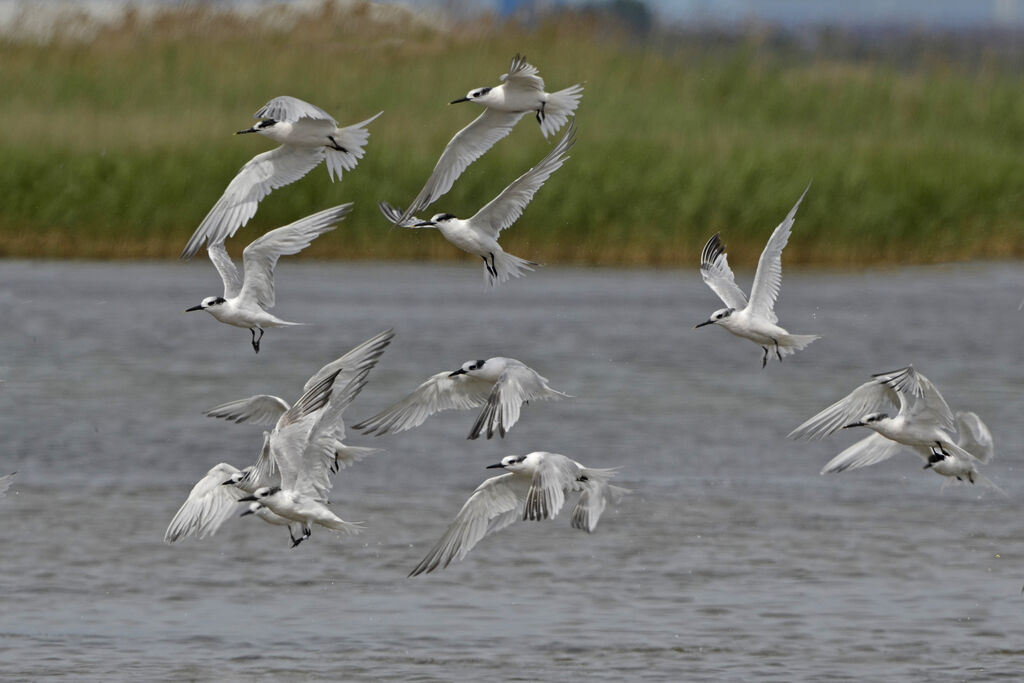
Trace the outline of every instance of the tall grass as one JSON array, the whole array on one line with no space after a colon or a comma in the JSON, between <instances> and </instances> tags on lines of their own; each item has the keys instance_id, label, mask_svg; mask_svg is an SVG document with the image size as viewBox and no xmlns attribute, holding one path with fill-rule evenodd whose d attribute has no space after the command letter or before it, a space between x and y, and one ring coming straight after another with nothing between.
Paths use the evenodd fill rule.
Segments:
<instances>
[{"instance_id":1,"label":"tall grass","mask_svg":"<svg viewBox=\"0 0 1024 683\"><path fill-rule=\"evenodd\" d=\"M357 208L338 230L316 241L306 254L323 258L451 258L459 254L435 232L391 229L375 207L379 199L402 205L416 194L450 136L480 112L473 104L446 105L475 86L494 84L515 52L526 53L552 90L586 80L572 159L550 179L502 241L509 252L543 262L693 265L706 238L720 230L734 264L753 264L768 235L809 182L813 182L786 254L787 263L931 262L960 259L1024 257L1024 77L1000 67L970 68L939 62L908 68L797 57L750 42L711 52L688 40L646 48L575 17L553 20L529 31L482 22L442 29L409 19L380 23L365 6L343 13L326 7L320 16L281 29L194 9L173 11L146 25L131 18L89 43L0 44L0 78L6 134L0 142L0 255L9 257L170 258L177 253L240 166L272 143L256 136L232 136L268 98L285 93L315 102L347 125L384 110L372 127L367 156L341 183L330 184L324 167L267 197L236 241L245 244L263 231L334 204L354 200ZM469 215L545 154L550 146L529 117L461 177L451 192L427 210Z\"/></svg>"}]
</instances>

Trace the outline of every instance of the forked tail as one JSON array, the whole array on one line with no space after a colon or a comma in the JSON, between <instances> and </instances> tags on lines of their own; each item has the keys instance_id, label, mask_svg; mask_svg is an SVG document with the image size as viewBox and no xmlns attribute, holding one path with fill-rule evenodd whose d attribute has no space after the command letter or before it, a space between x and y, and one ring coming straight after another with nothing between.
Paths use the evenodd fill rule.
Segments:
<instances>
[{"instance_id":1,"label":"forked tail","mask_svg":"<svg viewBox=\"0 0 1024 683\"><path fill-rule=\"evenodd\" d=\"M485 277L485 283L493 287L506 281L511 277L521 277L528 271L532 271L541 264L520 258L500 250L490 253L488 257L484 257L485 267L484 273Z\"/></svg>"},{"instance_id":2,"label":"forked tail","mask_svg":"<svg viewBox=\"0 0 1024 683\"><path fill-rule=\"evenodd\" d=\"M576 109L582 96L583 84L577 84L568 88L549 94L547 99L542 108L537 114L543 135L547 138L561 129Z\"/></svg>"},{"instance_id":3,"label":"forked tail","mask_svg":"<svg viewBox=\"0 0 1024 683\"><path fill-rule=\"evenodd\" d=\"M371 118L344 128L338 129L332 137L335 146L325 147L327 167L332 180L340 180L342 176L342 171L351 171L365 154L364 148L368 141L370 134L366 126L380 116L381 112Z\"/></svg>"}]
</instances>

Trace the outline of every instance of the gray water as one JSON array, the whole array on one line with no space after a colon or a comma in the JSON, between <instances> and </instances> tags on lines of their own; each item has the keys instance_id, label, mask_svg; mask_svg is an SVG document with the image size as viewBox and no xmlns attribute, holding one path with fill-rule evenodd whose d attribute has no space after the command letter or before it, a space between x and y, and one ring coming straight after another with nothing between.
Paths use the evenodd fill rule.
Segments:
<instances>
[{"instance_id":1,"label":"gray water","mask_svg":"<svg viewBox=\"0 0 1024 683\"><path fill-rule=\"evenodd\" d=\"M695 272L548 268L484 293L479 265L280 264L277 314L310 326L268 331L257 356L246 332L182 310L219 290L215 273L199 259L189 265L0 262L2 435L0 474L18 469L17 482L0 503L0 671L11 680L65 675L78 680L541 680L1018 680L1024 671L1024 561L1021 409L1024 272L1018 265L970 265L851 273L786 272L778 311L788 330L824 336L805 351L761 370L759 348L718 328L691 329L721 305ZM414 431L374 439L349 432L348 442L387 450L338 476L332 498L341 517L368 524L362 536L342 538L323 528L293 551L285 531L250 518L229 520L215 537L164 545L163 530L195 481L219 461L249 465L261 447L261 428L205 419L204 408L259 392L295 399L307 377L326 362L388 326L397 336L347 416L353 422L375 413L437 371L496 354L520 358L576 398L528 406L506 440L466 441L472 412L439 413ZM820 443L790 442L788 430L876 373L911 363L935 382L954 409L976 410L996 435L997 456L983 471L1009 495L967 484L947 487L910 452L871 468L820 477L821 465L862 434L842 432ZM405 578L500 456L536 450L559 451L594 467L621 466L619 482L635 492L608 510L591 536L569 528L567 515L546 523L520 523L482 541L465 560L435 574Z\"/></svg>"}]
</instances>

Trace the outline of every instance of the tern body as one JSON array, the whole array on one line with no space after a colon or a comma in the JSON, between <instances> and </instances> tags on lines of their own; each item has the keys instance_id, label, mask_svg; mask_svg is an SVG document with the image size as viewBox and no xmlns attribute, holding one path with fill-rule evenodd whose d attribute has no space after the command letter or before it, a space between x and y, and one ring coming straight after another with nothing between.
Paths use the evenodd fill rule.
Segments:
<instances>
[{"instance_id":1,"label":"tern body","mask_svg":"<svg viewBox=\"0 0 1024 683\"><path fill-rule=\"evenodd\" d=\"M766 366L769 355L773 353L780 361L786 356L804 348L819 337L815 335L793 335L780 326L774 308L781 284L781 254L789 239L796 212L807 191L803 193L784 220L774 231L760 257L749 301L737 285L718 234L713 235L701 252L701 274L704 281L722 300L727 307L714 312L707 321L700 323L694 327L717 324L735 335L752 341L763 348L762 367Z\"/></svg>"},{"instance_id":2,"label":"tern body","mask_svg":"<svg viewBox=\"0 0 1024 683\"><path fill-rule=\"evenodd\" d=\"M352 170L363 156L369 136L366 126L379 115L348 127L339 127L334 118L318 107L293 97L281 96L270 101L253 116L261 121L252 127L238 132L238 134L256 133L282 144L278 148L258 155L248 162L235 177L193 234L180 257L184 259L192 258L205 243L214 244L230 238L255 215L259 202L273 190L296 181L325 160L331 179L341 179L342 171Z\"/></svg>"},{"instance_id":3,"label":"tern body","mask_svg":"<svg viewBox=\"0 0 1024 683\"><path fill-rule=\"evenodd\" d=\"M482 408L467 438L476 440L484 431L489 439L497 432L501 437L518 421L522 404L532 400L558 400L569 396L551 388L547 379L520 361L511 358L496 357L484 360L468 361L455 371L444 371L431 376L406 397L372 417L352 427L374 435L400 432L418 426L434 413L450 409Z\"/></svg>"},{"instance_id":4,"label":"tern body","mask_svg":"<svg viewBox=\"0 0 1024 683\"><path fill-rule=\"evenodd\" d=\"M300 325L277 318L267 310L275 305L274 272L278 259L284 255L293 255L305 248L317 237L329 231L351 211L352 203L328 209L267 233L248 245L243 252L243 272L241 276L227 253L223 241L211 243L207 249L211 260L221 277L224 287L224 295L205 297L199 305L188 308L186 312L204 310L220 322L251 330L253 350L258 353L265 328Z\"/></svg>"},{"instance_id":5,"label":"tern body","mask_svg":"<svg viewBox=\"0 0 1024 683\"><path fill-rule=\"evenodd\" d=\"M580 463L561 454L537 451L524 455L511 455L488 467L505 469L507 473L485 480L472 494L438 542L409 575L414 576L448 566L452 560L462 560L476 544L487 535L504 528L519 519L537 521L551 519L558 515L568 493L579 492L580 496L571 516L572 527L589 532L594 530L608 502L616 500L628 490L607 483L617 470L587 468Z\"/></svg>"},{"instance_id":6,"label":"tern body","mask_svg":"<svg viewBox=\"0 0 1024 683\"><path fill-rule=\"evenodd\" d=\"M538 189L568 158L567 153L575 142L574 126L570 125L565 134L545 158L514 181L493 200L468 219L460 219L449 213L439 213L426 221L413 217L384 202L379 204L382 213L396 225L409 228L437 228L450 243L466 252L481 257L484 262L485 282L492 286L506 281L511 277L519 277L539 264L506 253L498 243L499 233L510 226L520 217Z\"/></svg>"}]
</instances>

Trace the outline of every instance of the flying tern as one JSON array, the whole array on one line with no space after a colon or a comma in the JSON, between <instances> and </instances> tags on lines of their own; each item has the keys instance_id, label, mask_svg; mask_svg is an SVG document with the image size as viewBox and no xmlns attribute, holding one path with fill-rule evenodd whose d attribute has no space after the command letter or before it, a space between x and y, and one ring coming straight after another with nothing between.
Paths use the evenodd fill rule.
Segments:
<instances>
[{"instance_id":1,"label":"flying tern","mask_svg":"<svg viewBox=\"0 0 1024 683\"><path fill-rule=\"evenodd\" d=\"M485 282L492 286L506 281L510 277L519 277L538 264L506 253L497 242L500 232L513 224L522 214L536 192L552 174L569 158L566 154L575 142L574 126L570 125L565 134L545 158L514 181L493 200L468 219L460 219L449 213L440 213L425 221L415 217L405 218L401 211L385 202L378 205L384 215L398 226L409 228L437 228L450 243L467 252L482 257L485 268Z\"/></svg>"},{"instance_id":2,"label":"flying tern","mask_svg":"<svg viewBox=\"0 0 1024 683\"><path fill-rule=\"evenodd\" d=\"M993 454L993 440L988 428L974 412L959 412L954 415L934 384L911 366L898 370L874 375L872 380L863 384L846 396L801 424L789 434L790 439L820 439L841 429L864 426L875 432L846 449L826 464L821 473L833 473L875 464L890 458L907 445L924 459L924 467L944 476L971 482L983 481L995 487L976 470L976 463L987 461ZM889 415L893 407L898 409L895 415Z\"/></svg>"},{"instance_id":3,"label":"flying tern","mask_svg":"<svg viewBox=\"0 0 1024 683\"><path fill-rule=\"evenodd\" d=\"M517 520L544 520L556 517L563 506L567 492L580 492L580 497L571 515L571 524L575 528L592 533L609 500L615 501L628 490L608 484L616 469L593 469L561 454L538 451L523 455L510 455L487 468L504 468L507 473L485 480L471 495L439 541L408 575L413 576L447 567L453 560L461 560L485 536L504 528Z\"/></svg>"},{"instance_id":4,"label":"flying tern","mask_svg":"<svg viewBox=\"0 0 1024 683\"><path fill-rule=\"evenodd\" d=\"M497 142L507 136L522 117L530 112L534 112L546 139L559 130L576 109L582 96L583 84L577 84L554 93L546 93L544 82L535 67L526 62L525 56L517 54L511 61L508 72L500 77L502 84L497 86L476 88L450 103L474 102L485 107L484 112L454 136L446 147L423 188L406 210L390 220L397 224L405 223L413 214L421 211L450 190L454 182L469 165L481 156Z\"/></svg>"},{"instance_id":5,"label":"flying tern","mask_svg":"<svg viewBox=\"0 0 1024 683\"><path fill-rule=\"evenodd\" d=\"M522 403L534 400L559 400L570 395L552 389L548 384L548 380L520 361L511 358L495 357L491 359L468 361L455 371L444 371L431 376L410 394L393 405L352 427L376 436L404 431L422 424L430 415L443 410L483 407L472 427L467 438L476 440L485 429L488 440L497 432L502 438L518 420Z\"/></svg>"},{"instance_id":6,"label":"flying tern","mask_svg":"<svg viewBox=\"0 0 1024 683\"><path fill-rule=\"evenodd\" d=\"M809 185L781 224L775 229L761 255L758 264L749 302L741 289L737 286L723 246L717 233L706 243L701 255L701 274L704 281L726 304L726 308L715 311L707 321L697 324L695 328L713 324L720 325L735 335L755 342L763 348L762 369L766 364L772 349L780 362L784 356L800 351L820 336L816 335L792 335L779 326L774 306L780 290L782 274L781 267L782 252L789 239L796 212L807 190Z\"/></svg>"},{"instance_id":7,"label":"flying tern","mask_svg":"<svg viewBox=\"0 0 1024 683\"><path fill-rule=\"evenodd\" d=\"M186 309L186 312L205 310L220 322L251 330L253 350L258 353L265 328L300 325L282 320L267 311L275 305L274 270L280 256L297 254L311 243L313 239L329 231L351 211L352 204L348 203L322 211L267 233L254 241L243 250L243 275L241 276L228 254L223 242L212 243L207 250L211 260L221 277L224 287L224 295L205 297L200 304Z\"/></svg>"},{"instance_id":8,"label":"flying tern","mask_svg":"<svg viewBox=\"0 0 1024 683\"><path fill-rule=\"evenodd\" d=\"M303 395L292 405L275 396L261 395L220 405L209 411L208 415L243 422L249 421L260 424L274 424L274 432L265 432L260 456L256 464L240 469L226 463L217 464L196 484L168 527L164 541L171 543L190 534L201 538L214 534L235 508L235 503L263 488L282 485L282 471L288 472L287 480L291 486L301 477L302 485L312 489L316 498L325 500L331 485L330 475L379 450L354 448L343 444L344 432L342 413L364 386L366 378L393 337L392 330L387 330L369 339L320 369L306 382ZM293 547L309 536L308 525L299 520L281 517L264 505L253 502L242 515L255 514L268 523L289 526ZM342 389L335 392L334 385L342 385Z\"/></svg>"},{"instance_id":9,"label":"flying tern","mask_svg":"<svg viewBox=\"0 0 1024 683\"><path fill-rule=\"evenodd\" d=\"M244 165L193 234L181 255L183 259L191 259L206 242L212 245L230 238L255 215L259 202L273 190L297 181L325 159L330 177L340 179L343 170L352 170L363 156L369 133L365 127L381 114L347 127L339 128L334 118L318 107L291 96L281 96L271 100L253 116L260 122L236 134L258 133L282 144L278 148L258 155Z\"/></svg>"}]
</instances>

